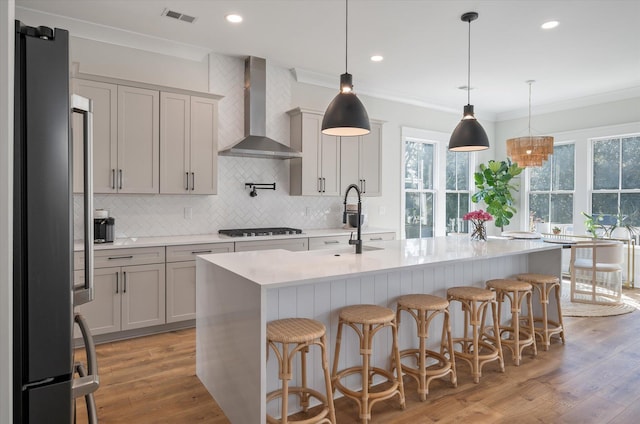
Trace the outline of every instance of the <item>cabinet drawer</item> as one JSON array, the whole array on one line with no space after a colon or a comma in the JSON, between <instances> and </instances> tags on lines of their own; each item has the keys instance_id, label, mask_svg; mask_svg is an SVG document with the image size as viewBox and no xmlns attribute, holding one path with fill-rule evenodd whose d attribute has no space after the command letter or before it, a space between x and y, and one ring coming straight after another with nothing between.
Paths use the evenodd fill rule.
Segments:
<instances>
[{"instance_id":1,"label":"cabinet drawer","mask_svg":"<svg viewBox=\"0 0 640 424\"><path fill-rule=\"evenodd\" d=\"M128 248L108 250L96 250L94 253L94 267L99 268L125 266L132 265L156 264L165 262L165 246L158 247L138 248Z\"/></svg>"},{"instance_id":2,"label":"cabinet drawer","mask_svg":"<svg viewBox=\"0 0 640 424\"><path fill-rule=\"evenodd\" d=\"M206 254L232 252L234 251L234 243L230 242L224 243L198 244L189 245L169 246L166 247L166 262L176 262L191 261L195 260L196 256Z\"/></svg>"},{"instance_id":3,"label":"cabinet drawer","mask_svg":"<svg viewBox=\"0 0 640 424\"><path fill-rule=\"evenodd\" d=\"M299 251L308 250L308 238L298 238L294 239L281 239L257 241L249 241L235 242L235 252L246 251L264 250L275 249L282 249L292 251Z\"/></svg>"},{"instance_id":4,"label":"cabinet drawer","mask_svg":"<svg viewBox=\"0 0 640 424\"><path fill-rule=\"evenodd\" d=\"M338 236L314 237L309 237L309 250L323 249L342 246L347 245L350 237L349 235L340 235Z\"/></svg>"},{"instance_id":5,"label":"cabinet drawer","mask_svg":"<svg viewBox=\"0 0 640 424\"><path fill-rule=\"evenodd\" d=\"M363 234L362 236L362 240L365 241L382 241L395 240L395 233L393 232L387 232L383 233L375 233Z\"/></svg>"}]
</instances>

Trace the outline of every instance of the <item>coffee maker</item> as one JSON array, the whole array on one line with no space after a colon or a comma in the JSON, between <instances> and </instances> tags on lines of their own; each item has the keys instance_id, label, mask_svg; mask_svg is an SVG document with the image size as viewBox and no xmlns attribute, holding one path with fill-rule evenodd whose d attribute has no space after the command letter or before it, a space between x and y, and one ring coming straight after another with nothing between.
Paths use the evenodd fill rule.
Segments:
<instances>
[{"instance_id":1,"label":"coffee maker","mask_svg":"<svg viewBox=\"0 0 640 424\"><path fill-rule=\"evenodd\" d=\"M94 243L112 243L114 240L114 233L115 219L108 216L108 211L102 210L96 210L94 213Z\"/></svg>"}]
</instances>

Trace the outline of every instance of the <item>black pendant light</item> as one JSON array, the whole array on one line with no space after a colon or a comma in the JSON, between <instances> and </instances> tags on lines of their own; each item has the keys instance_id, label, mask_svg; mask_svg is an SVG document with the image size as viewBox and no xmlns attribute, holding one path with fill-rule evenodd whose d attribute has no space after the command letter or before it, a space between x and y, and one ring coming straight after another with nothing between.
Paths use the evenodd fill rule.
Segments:
<instances>
[{"instance_id":1,"label":"black pendant light","mask_svg":"<svg viewBox=\"0 0 640 424\"><path fill-rule=\"evenodd\" d=\"M468 50L468 81L467 85L468 103L464 107L463 118L454 130L450 139L448 149L454 151L475 151L484 150L489 148L489 142L486 133L474 115L473 105L470 104L470 45L471 39L470 30L472 21L478 19L478 13L474 12L467 12L461 16L461 20L469 23Z\"/></svg>"},{"instance_id":2,"label":"black pendant light","mask_svg":"<svg viewBox=\"0 0 640 424\"><path fill-rule=\"evenodd\" d=\"M345 0L346 11L345 15L346 19L345 42L345 73L340 76L340 91L327 108L324 115L322 125L322 133L335 136L356 136L365 135L370 132L370 122L366 109L362 103L353 92L352 75L347 72L348 28L348 0Z\"/></svg>"}]
</instances>

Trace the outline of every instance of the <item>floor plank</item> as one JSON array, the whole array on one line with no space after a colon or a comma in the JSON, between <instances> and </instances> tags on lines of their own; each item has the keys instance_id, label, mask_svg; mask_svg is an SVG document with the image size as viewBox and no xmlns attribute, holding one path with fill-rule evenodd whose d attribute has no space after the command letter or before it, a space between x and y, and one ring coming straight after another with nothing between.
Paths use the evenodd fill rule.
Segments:
<instances>
[{"instance_id":1,"label":"floor plank","mask_svg":"<svg viewBox=\"0 0 640 424\"><path fill-rule=\"evenodd\" d=\"M486 364L479 384L474 384L465 365L459 365L458 387L454 389L448 381L433 382L426 402L419 401L414 380L406 378L407 405L405 410L400 409L396 398L381 402L374 407L372 422L401 424L470 422L477 423L625 423L636 422L640 408L640 311L625 315L595 318L565 318L567 344L554 341L549 351L540 350L534 359L526 350L520 367L513 366L510 355L505 356L506 373L500 373L496 364ZM227 424L228 420L195 375L195 330L189 329L99 345L97 349L101 387L95 394L100 423L194 423ZM357 409L353 402L343 398L336 401L338 423L357 423ZM83 402L78 402L78 423L86 423L86 414ZM640 289L626 289L624 295L640 300ZM83 351L77 351L77 357L83 360Z\"/></svg>"}]
</instances>

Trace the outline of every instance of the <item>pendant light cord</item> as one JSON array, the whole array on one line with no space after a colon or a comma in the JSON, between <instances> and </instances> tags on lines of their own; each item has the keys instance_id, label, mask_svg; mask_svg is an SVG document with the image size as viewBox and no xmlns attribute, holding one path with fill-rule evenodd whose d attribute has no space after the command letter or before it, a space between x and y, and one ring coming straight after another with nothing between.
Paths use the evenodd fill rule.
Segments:
<instances>
[{"instance_id":1,"label":"pendant light cord","mask_svg":"<svg viewBox=\"0 0 640 424\"><path fill-rule=\"evenodd\" d=\"M528 119L528 134L530 138L531 136L531 97L532 83L535 81L529 80L531 81L527 81L529 85L529 100Z\"/></svg>"},{"instance_id":2,"label":"pendant light cord","mask_svg":"<svg viewBox=\"0 0 640 424\"><path fill-rule=\"evenodd\" d=\"M348 0L345 0L345 73L348 73Z\"/></svg>"},{"instance_id":3,"label":"pendant light cord","mask_svg":"<svg viewBox=\"0 0 640 424\"><path fill-rule=\"evenodd\" d=\"M468 100L467 104L470 104L470 88L471 90L470 83L470 71L471 45L470 47L471 39L471 20L468 21L469 26L468 33L468 82L467 86L468 96Z\"/></svg>"}]
</instances>

